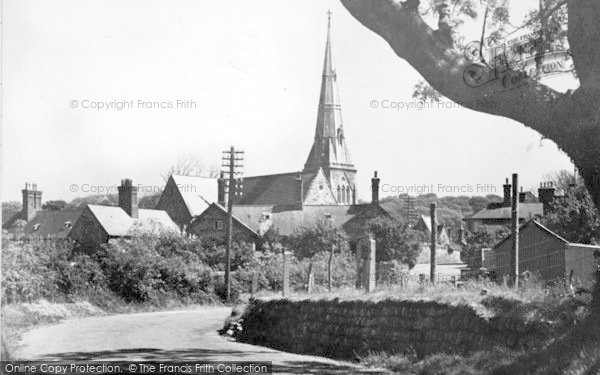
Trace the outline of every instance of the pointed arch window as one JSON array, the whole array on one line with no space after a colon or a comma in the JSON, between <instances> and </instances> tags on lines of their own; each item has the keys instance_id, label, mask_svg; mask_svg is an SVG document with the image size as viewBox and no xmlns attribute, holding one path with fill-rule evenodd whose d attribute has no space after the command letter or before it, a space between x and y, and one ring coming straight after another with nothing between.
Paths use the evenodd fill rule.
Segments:
<instances>
[{"instance_id":1,"label":"pointed arch window","mask_svg":"<svg viewBox=\"0 0 600 375\"><path fill-rule=\"evenodd\" d=\"M350 190L349 186L346 186L346 196L347 198L346 203L351 203L350 196Z\"/></svg>"},{"instance_id":2,"label":"pointed arch window","mask_svg":"<svg viewBox=\"0 0 600 375\"><path fill-rule=\"evenodd\" d=\"M338 204L341 200L341 189L339 185L337 187L337 198Z\"/></svg>"},{"instance_id":3,"label":"pointed arch window","mask_svg":"<svg viewBox=\"0 0 600 375\"><path fill-rule=\"evenodd\" d=\"M342 203L345 203L346 201L346 189L342 186L341 190L342 196Z\"/></svg>"}]
</instances>

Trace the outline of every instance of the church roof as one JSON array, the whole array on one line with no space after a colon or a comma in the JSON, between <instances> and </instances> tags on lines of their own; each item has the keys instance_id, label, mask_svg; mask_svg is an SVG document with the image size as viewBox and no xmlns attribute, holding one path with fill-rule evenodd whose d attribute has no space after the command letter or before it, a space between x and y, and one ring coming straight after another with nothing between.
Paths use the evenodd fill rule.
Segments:
<instances>
[{"instance_id":1,"label":"church roof","mask_svg":"<svg viewBox=\"0 0 600 375\"><path fill-rule=\"evenodd\" d=\"M292 204L298 203L300 195L299 190L300 183L299 178L300 172L293 172L289 173L246 177L243 178L243 196L235 204L249 205ZM313 175L302 175L304 187L303 196Z\"/></svg>"}]
</instances>

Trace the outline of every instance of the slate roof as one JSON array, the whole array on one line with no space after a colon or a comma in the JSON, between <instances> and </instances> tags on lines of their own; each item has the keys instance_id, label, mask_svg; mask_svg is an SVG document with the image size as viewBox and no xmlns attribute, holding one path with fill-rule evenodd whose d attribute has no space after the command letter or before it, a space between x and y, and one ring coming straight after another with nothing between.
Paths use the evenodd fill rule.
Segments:
<instances>
[{"instance_id":1,"label":"slate roof","mask_svg":"<svg viewBox=\"0 0 600 375\"><path fill-rule=\"evenodd\" d=\"M250 217L255 218L258 211L246 210L245 212L253 216L249 216L246 221L241 219L236 215L235 205L232 212L233 216L232 220L243 226L253 233L258 236L257 229L255 229L249 224L252 223ZM214 202L209 206L215 207L221 211L226 214L228 209L215 202ZM258 209L261 207L256 206L252 206ZM197 219L202 220L201 215ZM236 211L239 213L241 213L240 211ZM260 211L260 212L262 216L262 211Z\"/></svg>"},{"instance_id":2,"label":"slate roof","mask_svg":"<svg viewBox=\"0 0 600 375\"><path fill-rule=\"evenodd\" d=\"M361 229L367 220L379 215L384 215L389 216L385 210L378 206L369 204L363 204L361 205L341 206L337 205L325 206L305 206L301 209L292 207L285 207L270 205L233 205L233 211L234 217L239 221L244 223L250 229L256 232L263 233L271 227L278 230L281 235L291 235L297 228L313 224L319 220L330 219L334 225L342 227L348 232L353 232Z\"/></svg>"},{"instance_id":3,"label":"slate roof","mask_svg":"<svg viewBox=\"0 0 600 375\"><path fill-rule=\"evenodd\" d=\"M299 196L299 184L298 177L301 172L289 172L291 173L274 174L270 175L243 177L243 197L235 204L248 205L263 205L278 204L285 205L297 203ZM303 186L303 197L308 188L311 180L313 179L315 174L302 174Z\"/></svg>"},{"instance_id":4,"label":"slate roof","mask_svg":"<svg viewBox=\"0 0 600 375\"><path fill-rule=\"evenodd\" d=\"M562 237L543 225L539 222L535 220L530 220L525 223L521 225L519 231L527 227L534 226L553 237L566 244L569 244L569 241ZM512 238L514 237L512 233L506 237L495 245L494 245L493 249L494 251L502 244Z\"/></svg>"},{"instance_id":5,"label":"slate roof","mask_svg":"<svg viewBox=\"0 0 600 375\"><path fill-rule=\"evenodd\" d=\"M178 226L174 223L166 212L161 210L141 209L138 210L138 219L131 218L121 207L113 206L87 205L88 208L108 235L112 237L120 237L128 235L133 228L137 226L141 229L146 230L155 230L157 225L162 226L164 229L178 231Z\"/></svg>"},{"instance_id":6,"label":"slate roof","mask_svg":"<svg viewBox=\"0 0 600 375\"><path fill-rule=\"evenodd\" d=\"M80 216L83 211L82 207L77 209L69 209L57 211L40 211L36 213L35 217L26 224L22 233L25 236L30 237L53 238L62 239L67 237L72 227ZM16 228L12 227L8 229L9 233L15 234L17 233Z\"/></svg>"},{"instance_id":7,"label":"slate roof","mask_svg":"<svg viewBox=\"0 0 600 375\"><path fill-rule=\"evenodd\" d=\"M511 220L511 209L510 205L505 207L499 207L493 208L487 207L468 217L464 218L465 221L478 220ZM519 219L529 219L534 217L543 215L543 203L519 203Z\"/></svg>"},{"instance_id":8,"label":"slate roof","mask_svg":"<svg viewBox=\"0 0 600 375\"><path fill-rule=\"evenodd\" d=\"M191 216L199 216L210 204L210 203L218 200L218 183L216 178L200 177L192 176L172 175L171 177L175 183L179 192L182 197Z\"/></svg>"}]
</instances>

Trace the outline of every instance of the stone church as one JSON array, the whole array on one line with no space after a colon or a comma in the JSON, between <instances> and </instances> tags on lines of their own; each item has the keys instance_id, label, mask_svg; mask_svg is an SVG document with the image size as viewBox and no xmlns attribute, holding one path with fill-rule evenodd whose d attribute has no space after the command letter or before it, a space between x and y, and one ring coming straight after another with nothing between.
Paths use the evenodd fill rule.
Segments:
<instances>
[{"instance_id":1,"label":"stone church","mask_svg":"<svg viewBox=\"0 0 600 375\"><path fill-rule=\"evenodd\" d=\"M333 63L329 19L321 86L314 141L303 168L301 171L272 175L245 177L241 188L237 188L235 204L248 205L264 204L313 206L318 205L351 205L357 203L356 176L357 170L352 162L345 138L342 116L337 84L337 75Z\"/></svg>"},{"instance_id":2,"label":"stone church","mask_svg":"<svg viewBox=\"0 0 600 375\"><path fill-rule=\"evenodd\" d=\"M372 201L370 204L358 204L356 181L357 181L357 170L352 161L346 141L337 84L337 76L332 57L331 28L331 19L329 17L314 141L302 170L288 173L246 177L234 187L235 191L233 204L234 222L234 236L243 239L257 238L270 228L276 229L283 235L289 235L298 227L320 220L327 219L344 228L351 236L362 233L365 221L372 217L389 214L378 203L378 179L375 172ZM224 222L226 213L227 199L225 178L217 182L218 187L217 201L212 203L202 214L193 218L188 228L188 232L202 236L224 234L225 230Z\"/></svg>"}]
</instances>

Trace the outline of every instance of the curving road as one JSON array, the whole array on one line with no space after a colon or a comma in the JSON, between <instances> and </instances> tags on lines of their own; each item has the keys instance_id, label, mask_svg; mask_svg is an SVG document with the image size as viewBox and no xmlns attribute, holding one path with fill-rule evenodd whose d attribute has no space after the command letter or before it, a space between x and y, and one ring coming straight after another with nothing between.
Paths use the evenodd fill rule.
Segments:
<instances>
[{"instance_id":1,"label":"curving road","mask_svg":"<svg viewBox=\"0 0 600 375\"><path fill-rule=\"evenodd\" d=\"M264 347L250 345L236 342L220 337L215 331L220 328L232 309L225 307L204 307L196 310L119 315L71 320L55 325L37 328L24 334L18 349L14 355L17 359L44 360L83 360L168 361L272 361L275 374L353 374L376 373L352 364L319 357L291 354Z\"/></svg>"}]
</instances>

